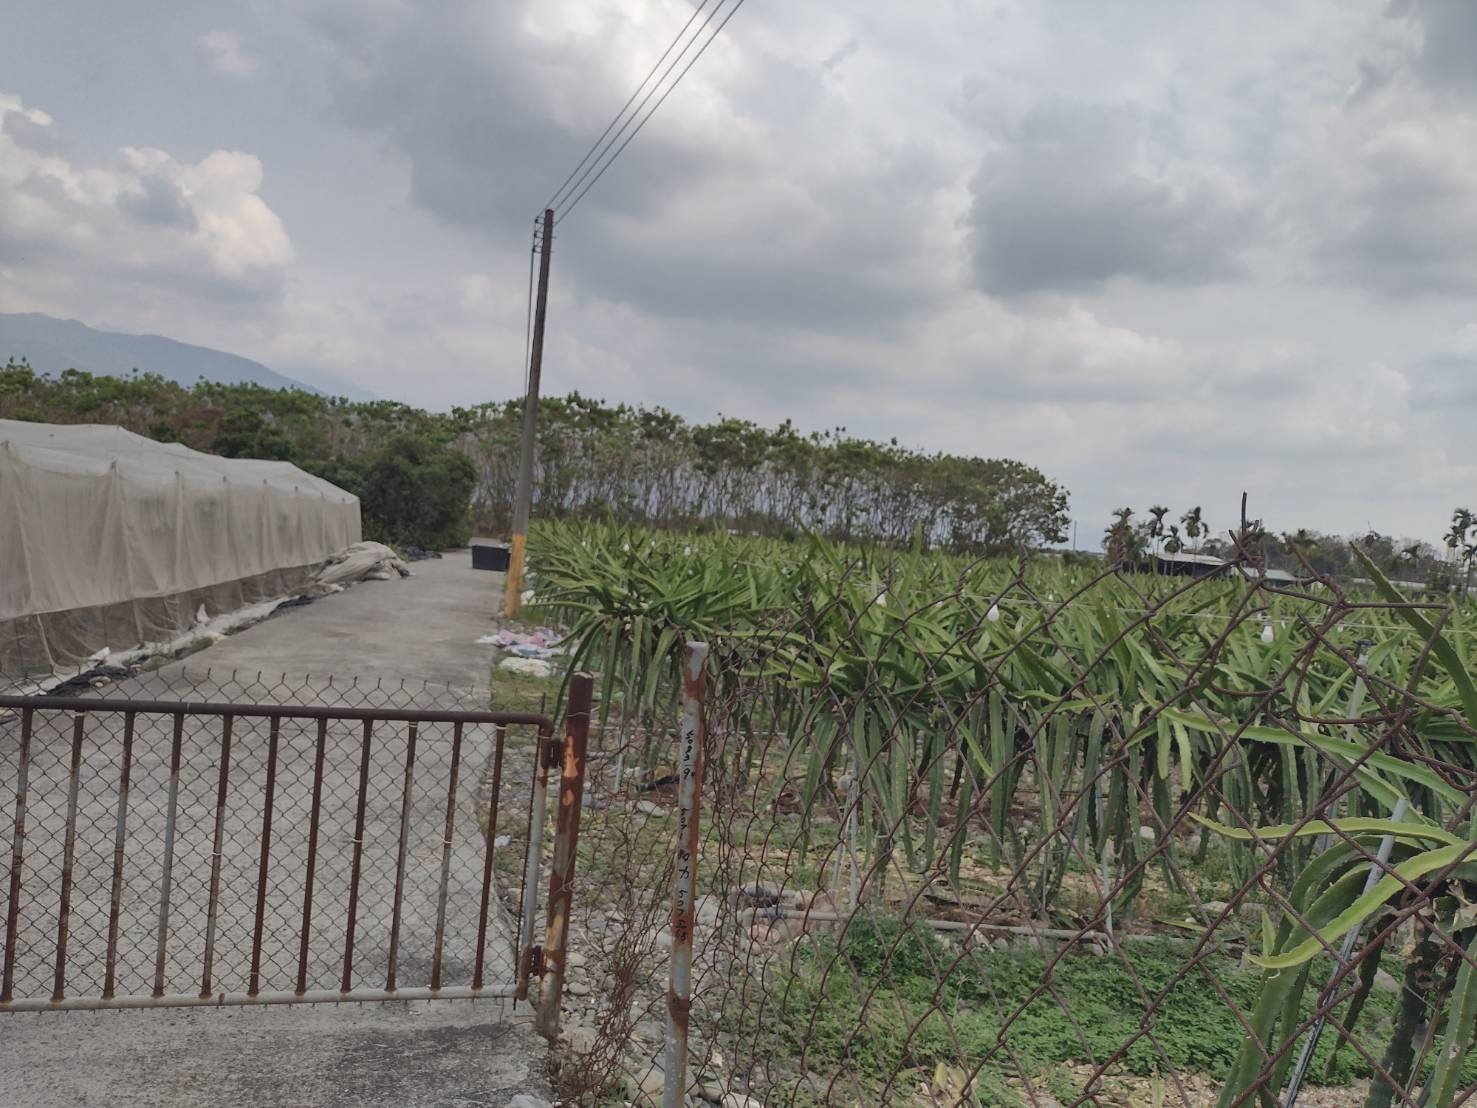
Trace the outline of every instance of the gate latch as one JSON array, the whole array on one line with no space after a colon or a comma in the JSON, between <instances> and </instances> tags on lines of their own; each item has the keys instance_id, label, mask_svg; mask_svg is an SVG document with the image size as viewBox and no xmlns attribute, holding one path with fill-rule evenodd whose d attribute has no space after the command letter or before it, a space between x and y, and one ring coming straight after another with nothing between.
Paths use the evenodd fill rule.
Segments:
<instances>
[{"instance_id":1,"label":"gate latch","mask_svg":"<svg viewBox=\"0 0 1477 1108\"><path fill-rule=\"evenodd\" d=\"M528 975L542 978L545 973L544 952L542 946L534 945L528 950Z\"/></svg>"}]
</instances>

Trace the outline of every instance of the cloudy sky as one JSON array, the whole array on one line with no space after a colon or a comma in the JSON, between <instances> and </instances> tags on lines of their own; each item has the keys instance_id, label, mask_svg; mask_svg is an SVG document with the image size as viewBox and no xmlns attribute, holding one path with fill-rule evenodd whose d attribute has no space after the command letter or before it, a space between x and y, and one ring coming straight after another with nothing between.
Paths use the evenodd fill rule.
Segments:
<instances>
[{"instance_id":1,"label":"cloudy sky","mask_svg":"<svg viewBox=\"0 0 1477 1108\"><path fill-rule=\"evenodd\" d=\"M1273 529L1382 530L1436 540L1457 503L1477 507L1477 37L1477 3L1464 0L940 0L928 5L869 0L750 0L622 158L558 230L544 388L668 406L693 419L725 414L893 439L921 448L1024 459L1068 486L1086 547L1117 505L1201 505L1217 528L1232 524L1242 490ZM109 329L157 332L251 356L287 373L332 375L376 394L441 407L521 393L530 221L691 13L691 0L247 0L188 3L10 0L0 55L0 311L45 310Z\"/></svg>"}]
</instances>

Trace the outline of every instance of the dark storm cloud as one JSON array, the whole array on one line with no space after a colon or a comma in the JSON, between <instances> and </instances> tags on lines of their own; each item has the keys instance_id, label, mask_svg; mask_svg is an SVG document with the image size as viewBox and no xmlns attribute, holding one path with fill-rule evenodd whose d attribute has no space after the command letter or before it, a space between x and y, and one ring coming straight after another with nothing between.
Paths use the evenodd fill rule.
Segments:
<instances>
[{"instance_id":1,"label":"dark storm cloud","mask_svg":"<svg viewBox=\"0 0 1477 1108\"><path fill-rule=\"evenodd\" d=\"M588 96L595 69L608 46L604 36L543 44L523 32L527 4L455 2L429 11L350 5L323 6L316 20L335 61L331 74L335 106L348 125L382 135L410 167L414 201L443 220L503 237L526 238L532 219L603 127L612 109L609 96ZM623 164L621 173L601 181L600 202L604 207L639 216L652 213L677 170L689 181L712 161L710 149L677 146L655 127L641 133L642 157Z\"/></svg>"},{"instance_id":2,"label":"dark storm cloud","mask_svg":"<svg viewBox=\"0 0 1477 1108\"><path fill-rule=\"evenodd\" d=\"M1092 290L1118 277L1165 284L1197 284L1237 273L1237 249L1246 231L1246 217L1221 187L1190 172L1172 172L1154 165L1146 148L1146 122L1133 109L1062 102L1038 107L983 160L971 186L974 272L980 289L993 295Z\"/></svg>"},{"instance_id":3,"label":"dark storm cloud","mask_svg":"<svg viewBox=\"0 0 1477 1108\"><path fill-rule=\"evenodd\" d=\"M1415 22L1420 27L1421 41L1416 61L1416 71L1435 86L1477 91L1477 4L1469 0L1393 0L1388 11L1393 16Z\"/></svg>"},{"instance_id":4,"label":"dark storm cloud","mask_svg":"<svg viewBox=\"0 0 1477 1108\"><path fill-rule=\"evenodd\" d=\"M1443 135L1418 127L1405 127L1369 145L1361 158L1362 181L1353 191L1345 217L1345 230L1334 235L1320 252L1334 279L1352 282L1389 296L1467 295L1477 291L1477 157Z\"/></svg>"},{"instance_id":5,"label":"dark storm cloud","mask_svg":"<svg viewBox=\"0 0 1477 1108\"><path fill-rule=\"evenodd\" d=\"M191 231L197 230L198 222L194 211L180 189L172 182L160 176L147 176L139 180L136 187L122 192L118 198L119 207L135 220L148 225Z\"/></svg>"},{"instance_id":6,"label":"dark storm cloud","mask_svg":"<svg viewBox=\"0 0 1477 1108\"><path fill-rule=\"evenodd\" d=\"M767 55L751 59L728 93L742 114L719 119L709 135L676 126L669 106L577 206L556 236L556 266L582 295L631 304L660 316L740 319L786 327L890 326L938 292L923 266L921 222L952 172L917 141L883 142L847 134L848 121L826 94L824 58L809 68ZM527 34L518 5L464 5L426 17L412 9L386 16L363 9L330 9L319 22L338 61L334 74L336 104L349 124L384 136L409 166L415 202L448 223L475 229L505 244L521 243L535 214L584 153L628 91L609 83L594 89L605 36L546 47ZM772 134L781 119L793 135L773 140L754 136ZM832 60L840 61L859 46L852 40Z\"/></svg>"}]
</instances>

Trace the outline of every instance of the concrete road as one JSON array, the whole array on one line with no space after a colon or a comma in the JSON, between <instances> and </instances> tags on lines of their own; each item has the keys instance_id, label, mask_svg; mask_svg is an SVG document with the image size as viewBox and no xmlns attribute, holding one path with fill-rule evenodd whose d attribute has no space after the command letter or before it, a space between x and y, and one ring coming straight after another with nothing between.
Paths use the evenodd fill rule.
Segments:
<instances>
[{"instance_id":1,"label":"concrete road","mask_svg":"<svg viewBox=\"0 0 1477 1108\"><path fill-rule=\"evenodd\" d=\"M519 1091L545 1096L545 1048L526 1020L497 1001L0 1015L0 1105L503 1105ZM471 983L493 742L486 732L466 733L458 756L458 789L450 795L451 728L427 724L419 732L410 793L405 795L407 736L402 726L380 725L371 744L362 841L353 840L363 737L359 725L333 723L325 735L321 811L308 948L308 988L336 988L344 963L349 877L357 845L361 872L353 970L355 987L385 985L402 810L409 814L396 973L399 988L428 985L437 939L443 859L449 862L441 943L443 985ZM474 641L488 631L501 594L502 575L473 571L464 553L417 564L412 579L370 582L279 615L169 667L101 691L106 696L464 707L484 706L492 652ZM201 987L222 736L216 721L190 729L183 746L165 973L167 992L193 994ZM98 995L104 974L121 745L120 727L93 717L83 743L67 994ZM171 733L166 717L140 717L135 735L117 971L119 994L148 993L153 981ZM244 992L250 970L266 778L267 724L242 719L232 737L211 992ZM293 989L299 964L316 726L286 722L280 731L261 957L262 989ZM37 724L15 995L51 995L71 718L59 715ZM513 923L493 893L485 957L488 982L513 980ZM0 724L0 767L12 775L17 741L15 723ZM526 811L499 813L520 842ZM450 802L453 831L449 845L443 835Z\"/></svg>"}]
</instances>

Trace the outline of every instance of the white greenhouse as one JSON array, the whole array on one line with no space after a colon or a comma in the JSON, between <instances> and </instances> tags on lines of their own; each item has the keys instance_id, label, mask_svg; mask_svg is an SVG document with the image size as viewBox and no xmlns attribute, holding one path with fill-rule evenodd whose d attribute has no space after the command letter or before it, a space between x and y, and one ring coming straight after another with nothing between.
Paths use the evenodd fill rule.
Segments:
<instances>
[{"instance_id":1,"label":"white greenhouse","mask_svg":"<svg viewBox=\"0 0 1477 1108\"><path fill-rule=\"evenodd\" d=\"M325 558L362 538L358 498L286 462L227 459L146 438L112 425L48 425L0 419L0 675L38 672L84 660L104 647L119 651L170 640L191 627L202 604L212 616L295 591Z\"/></svg>"}]
</instances>

